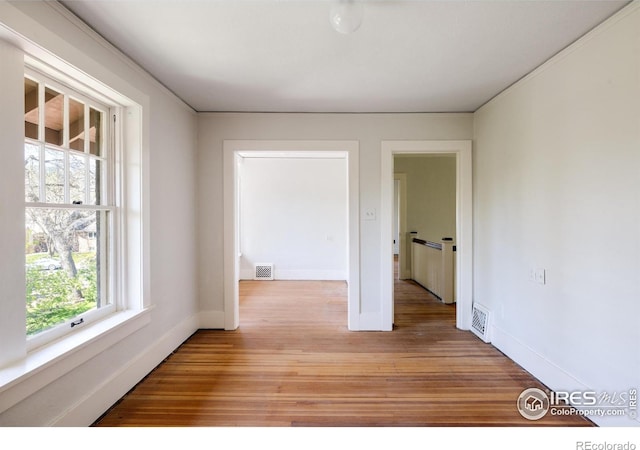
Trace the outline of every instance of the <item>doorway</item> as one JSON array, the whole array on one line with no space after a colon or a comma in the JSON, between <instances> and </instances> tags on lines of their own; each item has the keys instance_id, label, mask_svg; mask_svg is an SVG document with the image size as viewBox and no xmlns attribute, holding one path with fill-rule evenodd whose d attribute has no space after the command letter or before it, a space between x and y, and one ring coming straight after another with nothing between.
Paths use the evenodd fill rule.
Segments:
<instances>
[{"instance_id":1,"label":"doorway","mask_svg":"<svg viewBox=\"0 0 640 450\"><path fill-rule=\"evenodd\" d=\"M383 322L391 329L393 325L394 301L393 223L394 185L394 155L453 154L456 158L456 227L457 247L456 270L457 275L456 282L457 301L456 308L456 327L463 330L470 330L472 313L472 257L473 253L472 214L472 167L471 140L460 141L382 141L382 204L381 213L382 261L382 290Z\"/></svg>"},{"instance_id":2,"label":"doorway","mask_svg":"<svg viewBox=\"0 0 640 450\"><path fill-rule=\"evenodd\" d=\"M224 141L224 173L223 177L224 192L224 326L226 330L236 329L239 325L239 289L241 253L240 238L240 187L239 166L244 158L256 157L265 158L340 158L346 160L347 172L347 254L347 315L346 322L349 330L359 330L359 269L358 172L358 155L359 143L354 141Z\"/></svg>"}]
</instances>

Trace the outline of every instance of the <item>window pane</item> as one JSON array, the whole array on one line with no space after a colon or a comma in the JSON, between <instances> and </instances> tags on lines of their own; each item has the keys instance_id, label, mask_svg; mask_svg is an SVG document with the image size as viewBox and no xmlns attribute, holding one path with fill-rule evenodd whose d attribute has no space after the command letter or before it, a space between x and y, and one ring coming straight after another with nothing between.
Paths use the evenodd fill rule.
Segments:
<instances>
[{"instance_id":1,"label":"window pane","mask_svg":"<svg viewBox=\"0 0 640 450\"><path fill-rule=\"evenodd\" d=\"M64 96L61 94L49 88L45 88L45 142L56 145L63 145L63 118Z\"/></svg>"},{"instance_id":2,"label":"window pane","mask_svg":"<svg viewBox=\"0 0 640 450\"><path fill-rule=\"evenodd\" d=\"M70 198L71 202L75 204L84 204L86 200L86 192L85 157L76 155L70 155L69 162L69 176Z\"/></svg>"},{"instance_id":3,"label":"window pane","mask_svg":"<svg viewBox=\"0 0 640 450\"><path fill-rule=\"evenodd\" d=\"M65 179L64 156L63 152L47 148L45 151L45 176L46 202L51 203L60 203L64 202L64 187Z\"/></svg>"},{"instance_id":4,"label":"window pane","mask_svg":"<svg viewBox=\"0 0 640 450\"><path fill-rule=\"evenodd\" d=\"M103 156L101 130L103 113L90 107L89 131L90 139L90 153L96 156Z\"/></svg>"},{"instance_id":5,"label":"window pane","mask_svg":"<svg viewBox=\"0 0 640 450\"><path fill-rule=\"evenodd\" d=\"M101 161L94 159L90 159L89 166L89 204L94 205L98 205L103 204L103 200L101 193Z\"/></svg>"},{"instance_id":6,"label":"window pane","mask_svg":"<svg viewBox=\"0 0 640 450\"><path fill-rule=\"evenodd\" d=\"M90 159L89 164L89 204L96 205L96 165L97 161L93 159Z\"/></svg>"},{"instance_id":7,"label":"window pane","mask_svg":"<svg viewBox=\"0 0 640 450\"><path fill-rule=\"evenodd\" d=\"M84 104L71 98L69 101L69 148L79 151L84 152L85 131L84 124L84 110L85 112Z\"/></svg>"},{"instance_id":8,"label":"window pane","mask_svg":"<svg viewBox=\"0 0 640 450\"><path fill-rule=\"evenodd\" d=\"M101 279L101 273L99 260L105 253L106 239L101 236L100 229L107 226L98 224L105 221L108 213L94 211L26 208L26 292L27 334L32 335L48 329L74 318L87 311L103 306L100 293L105 281Z\"/></svg>"},{"instance_id":9,"label":"window pane","mask_svg":"<svg viewBox=\"0 0 640 450\"><path fill-rule=\"evenodd\" d=\"M26 143L25 146L25 201L32 202L38 202L40 199L40 194L39 190L40 186L40 150L39 146Z\"/></svg>"},{"instance_id":10,"label":"window pane","mask_svg":"<svg viewBox=\"0 0 640 450\"><path fill-rule=\"evenodd\" d=\"M34 139L38 139L39 109L39 96L38 83L27 78L25 78L25 85L24 89L25 101L25 137Z\"/></svg>"}]
</instances>

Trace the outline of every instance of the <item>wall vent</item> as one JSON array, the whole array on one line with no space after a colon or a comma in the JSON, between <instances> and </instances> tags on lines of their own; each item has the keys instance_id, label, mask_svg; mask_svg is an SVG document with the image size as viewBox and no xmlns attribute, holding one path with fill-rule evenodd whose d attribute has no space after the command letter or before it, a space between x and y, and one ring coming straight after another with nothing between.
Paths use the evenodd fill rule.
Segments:
<instances>
[{"instance_id":1,"label":"wall vent","mask_svg":"<svg viewBox=\"0 0 640 450\"><path fill-rule=\"evenodd\" d=\"M489 328L489 324L490 314L488 309L480 304L474 303L473 305L472 322L471 331L475 334L486 343L490 343Z\"/></svg>"},{"instance_id":2,"label":"wall vent","mask_svg":"<svg viewBox=\"0 0 640 450\"><path fill-rule=\"evenodd\" d=\"M261 263L255 265L255 275L254 280L274 280L273 273L273 264L269 263Z\"/></svg>"}]
</instances>

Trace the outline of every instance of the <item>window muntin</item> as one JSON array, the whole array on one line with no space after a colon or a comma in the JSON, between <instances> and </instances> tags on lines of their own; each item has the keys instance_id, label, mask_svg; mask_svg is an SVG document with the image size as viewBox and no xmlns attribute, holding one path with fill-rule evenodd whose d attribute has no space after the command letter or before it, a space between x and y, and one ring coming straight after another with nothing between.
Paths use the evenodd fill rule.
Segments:
<instances>
[{"instance_id":1,"label":"window muntin","mask_svg":"<svg viewBox=\"0 0 640 450\"><path fill-rule=\"evenodd\" d=\"M109 113L108 107L56 82L41 74L29 71L25 77L25 239L27 336L38 345L68 332L78 324L83 324L116 310L113 295L114 229L116 208L113 202L113 183L108 182L115 176L114 157L109 154L105 118Z\"/></svg>"}]
</instances>

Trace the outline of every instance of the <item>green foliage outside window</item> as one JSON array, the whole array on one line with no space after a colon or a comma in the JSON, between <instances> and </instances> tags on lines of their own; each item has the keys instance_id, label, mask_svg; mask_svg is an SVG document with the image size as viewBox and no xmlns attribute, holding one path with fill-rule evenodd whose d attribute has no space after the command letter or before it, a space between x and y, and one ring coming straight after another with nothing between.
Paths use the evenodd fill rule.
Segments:
<instances>
[{"instance_id":1,"label":"green foliage outside window","mask_svg":"<svg viewBox=\"0 0 640 450\"><path fill-rule=\"evenodd\" d=\"M66 270L46 270L34 266L38 259L50 255L27 255L26 288L27 335L32 335L62 323L96 307L97 301L97 277L95 253L85 254L74 253L73 257L78 267L77 277L70 277Z\"/></svg>"}]
</instances>

